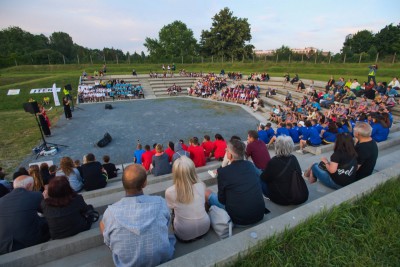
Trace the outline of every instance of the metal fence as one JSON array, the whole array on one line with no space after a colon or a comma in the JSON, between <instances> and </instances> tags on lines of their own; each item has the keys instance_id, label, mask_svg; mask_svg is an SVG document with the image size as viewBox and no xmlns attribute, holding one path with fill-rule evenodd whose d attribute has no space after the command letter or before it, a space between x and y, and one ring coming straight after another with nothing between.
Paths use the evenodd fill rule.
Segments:
<instances>
[{"instance_id":1,"label":"metal fence","mask_svg":"<svg viewBox=\"0 0 400 267\"><path fill-rule=\"evenodd\" d=\"M259 63L263 62L286 63L297 63L301 62L318 64L319 63L375 63L384 62L393 64L397 62L396 54L381 56L379 54L373 55L369 55L365 53L357 54L332 54L325 55L321 54L307 55L296 54L282 55L278 54L274 55L266 55L260 56L252 55L238 59L237 58L217 56L205 57L200 56L162 57L152 57L146 56L145 58L139 57L126 56L119 58L116 56L110 57L85 55L87 56L77 56L73 58L67 58L57 52L52 53L32 56L33 55L20 56L4 58L0 58L0 68L21 65L43 65L66 64L101 64L105 63L110 64L176 64L221 63Z\"/></svg>"}]
</instances>

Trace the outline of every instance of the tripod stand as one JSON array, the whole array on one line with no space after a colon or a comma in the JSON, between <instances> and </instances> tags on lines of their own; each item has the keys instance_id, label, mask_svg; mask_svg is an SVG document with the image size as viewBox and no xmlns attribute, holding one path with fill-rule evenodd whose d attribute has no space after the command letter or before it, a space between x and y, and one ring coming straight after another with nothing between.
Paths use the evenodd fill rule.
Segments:
<instances>
[{"instance_id":1,"label":"tripod stand","mask_svg":"<svg viewBox=\"0 0 400 267\"><path fill-rule=\"evenodd\" d=\"M55 152L57 152L59 146L64 147L69 147L66 145L58 144L54 143L46 142L44 135L37 113L36 113L34 114L33 114L36 120L38 127L40 131L42 140L42 144L37 147L34 149L36 153L36 159L40 156L45 154L46 151L50 151L55 148Z\"/></svg>"}]
</instances>

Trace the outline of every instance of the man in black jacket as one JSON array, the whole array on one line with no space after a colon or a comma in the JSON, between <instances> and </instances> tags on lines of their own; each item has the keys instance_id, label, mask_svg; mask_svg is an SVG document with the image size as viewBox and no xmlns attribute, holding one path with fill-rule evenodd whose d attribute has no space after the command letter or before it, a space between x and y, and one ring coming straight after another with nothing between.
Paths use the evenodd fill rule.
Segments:
<instances>
[{"instance_id":1,"label":"man in black jacket","mask_svg":"<svg viewBox=\"0 0 400 267\"><path fill-rule=\"evenodd\" d=\"M94 154L90 153L85 156L85 162L81 167L81 175L83 179L84 185L84 189L87 191L95 190L97 189L104 188L107 184L108 177L106 172L100 162L96 161Z\"/></svg>"},{"instance_id":2,"label":"man in black jacket","mask_svg":"<svg viewBox=\"0 0 400 267\"><path fill-rule=\"evenodd\" d=\"M38 244L49 240L50 236L47 222L45 218L39 217L37 213L39 209L43 196L41 192L32 192L33 184L33 178L26 175L21 175L14 180L14 190L0 199L0 255Z\"/></svg>"},{"instance_id":3,"label":"man in black jacket","mask_svg":"<svg viewBox=\"0 0 400 267\"><path fill-rule=\"evenodd\" d=\"M218 176L218 194L209 192L209 198L210 205L216 205L225 208L231 218L233 223L237 225L248 225L256 223L263 219L265 208L265 206L259 179L259 173L254 164L249 161L244 160L245 150L245 144L238 140L232 140L228 142L226 152L231 164L225 167L222 167L217 170Z\"/></svg>"}]
</instances>

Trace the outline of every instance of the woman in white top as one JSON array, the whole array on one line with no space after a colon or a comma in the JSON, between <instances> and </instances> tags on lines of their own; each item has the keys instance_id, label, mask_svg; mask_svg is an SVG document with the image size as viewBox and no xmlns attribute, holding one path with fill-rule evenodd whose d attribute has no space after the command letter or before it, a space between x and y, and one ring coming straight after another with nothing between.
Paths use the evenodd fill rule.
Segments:
<instances>
[{"instance_id":1,"label":"woman in white top","mask_svg":"<svg viewBox=\"0 0 400 267\"><path fill-rule=\"evenodd\" d=\"M195 167L193 161L189 158L185 156L181 156L180 158L176 159L173 165L172 172L174 185L168 188L165 193L165 197L169 208L173 210L175 217L173 223L174 231L177 238L183 241L187 241L192 240L205 234L208 232L210 225L210 220L205 208L205 193L206 187L204 183L200 182L195 171Z\"/></svg>"},{"instance_id":2,"label":"woman in white top","mask_svg":"<svg viewBox=\"0 0 400 267\"><path fill-rule=\"evenodd\" d=\"M78 192L82 190L83 186L82 178L77 168L75 168L74 163L70 157L63 157L60 161L60 169L57 171L56 176L65 176L67 177L70 184L70 185L75 192Z\"/></svg>"}]
</instances>

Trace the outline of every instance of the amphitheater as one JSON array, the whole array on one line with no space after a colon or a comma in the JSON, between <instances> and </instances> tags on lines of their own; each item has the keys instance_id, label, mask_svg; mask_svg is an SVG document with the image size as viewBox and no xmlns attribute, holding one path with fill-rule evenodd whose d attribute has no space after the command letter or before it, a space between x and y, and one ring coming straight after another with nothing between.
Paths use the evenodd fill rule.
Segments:
<instances>
[{"instance_id":1,"label":"amphitheater","mask_svg":"<svg viewBox=\"0 0 400 267\"><path fill-rule=\"evenodd\" d=\"M371 191L377 186L394 177L400 175L400 165L398 161L400 142L400 129L399 125L400 109L393 110L395 121L387 141L379 143L379 156L373 175L334 192L318 182L307 185L311 194L307 202L298 206L278 206L265 198L265 205L271 212L264 216L263 221L252 227L238 229L234 227L233 236L223 240L219 239L212 229L201 239L191 243L176 243L174 259L161 266L213 266L229 263L264 239L281 232L285 229L294 227L311 216L324 209L329 209L344 202L353 200ZM228 119L221 122L213 121L214 125L202 125L196 129L196 123L187 128L193 127L198 136L202 135L204 126L214 133L220 132L228 139L233 132L245 139L247 130L255 128L255 124L261 122L266 123L269 110L271 105L282 103L288 89L295 100L301 98L303 94L295 92L295 85L283 85L281 77L273 77L267 82L248 82L258 84L261 89L260 93L267 106L254 113L249 107L232 103L226 103L186 96L185 90L178 96L169 97L166 88L175 83L184 89L194 84L200 78L184 77L162 78L150 78L146 75L111 75L106 79L122 79L133 84L141 84L144 90L145 100L121 100L110 103L117 108L109 112L121 112L132 116L134 105L141 110L150 109L154 111L151 116L162 116L156 105L176 103L181 106L186 104L204 106L217 117L234 112L240 119ZM110 154L120 169L131 163L130 152L132 155L136 139L141 138L141 143L176 141L178 137L187 138L195 133L189 131L156 136L157 130L150 130L132 122L134 126L129 129L139 135L124 135L117 124L104 123L103 128L95 129L84 121L87 111L98 112L102 111L97 122L101 124L102 118L106 119L103 103L78 104L80 108L73 113L74 117L70 122L61 117L54 130L54 136L49 142L67 144L71 147L61 149L60 153L51 158L57 164L63 152L74 158L79 158L89 150L98 156L104 154ZM48 242L4 255L0 256L0 266L113 266L111 251L104 245L97 221L90 230L68 238ZM124 197L120 173L116 178L110 179L106 188L82 193L86 202L93 205L102 215L107 206ZM319 161L321 156L329 157L333 149L332 144L315 148L307 148L307 153L303 155L296 155L303 170L312 163ZM149 175L145 194L164 196L165 189L173 184L171 174L156 177ZM207 165L196 170L199 177L212 190L217 191L216 181L206 171L218 168L220 162L210 161ZM94 140L107 130L114 134L112 143L103 150L93 147ZM182 126L171 122L160 125L160 121L154 126L161 131L166 126L181 132ZM268 87L277 88L279 93L271 98L264 97ZM79 131L71 135L61 133L74 131L78 126L86 129L90 135ZM174 115L181 119L186 116L185 110L180 110L176 107L177 111ZM24 161L23 165L41 160L31 156ZM322 89L326 82L315 82L316 89ZM82 82L83 84L93 84L96 80ZM303 80L307 87L311 81ZM270 155L274 156L274 151L270 149ZM133 116L140 119L140 114ZM128 143L121 143L123 139ZM245 78L242 83L247 83ZM90 139L84 139L89 135Z\"/></svg>"}]
</instances>

